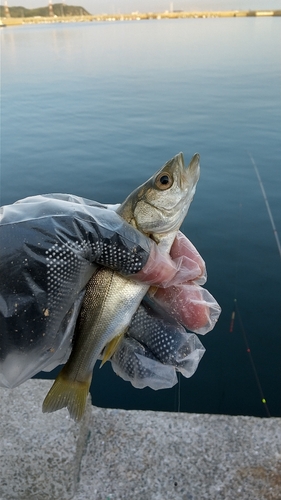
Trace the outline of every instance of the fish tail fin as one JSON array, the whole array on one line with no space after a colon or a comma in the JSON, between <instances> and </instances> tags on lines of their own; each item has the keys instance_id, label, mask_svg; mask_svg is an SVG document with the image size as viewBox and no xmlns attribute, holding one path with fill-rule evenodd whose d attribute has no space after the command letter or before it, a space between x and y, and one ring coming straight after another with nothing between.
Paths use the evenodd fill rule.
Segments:
<instances>
[{"instance_id":1,"label":"fish tail fin","mask_svg":"<svg viewBox=\"0 0 281 500\"><path fill-rule=\"evenodd\" d=\"M105 362L109 360L112 356L116 350L118 346L124 335L122 332L121 334L120 334L112 339L105 347L103 353L102 361L100 365L100 369L105 363Z\"/></svg>"},{"instance_id":2,"label":"fish tail fin","mask_svg":"<svg viewBox=\"0 0 281 500\"><path fill-rule=\"evenodd\" d=\"M55 380L55 381L44 400L42 408L43 413L50 413L65 407L67 408L71 417L77 422L81 420L85 411L86 403L92 376L92 373L87 380L83 381L72 380L64 374L63 369Z\"/></svg>"}]
</instances>

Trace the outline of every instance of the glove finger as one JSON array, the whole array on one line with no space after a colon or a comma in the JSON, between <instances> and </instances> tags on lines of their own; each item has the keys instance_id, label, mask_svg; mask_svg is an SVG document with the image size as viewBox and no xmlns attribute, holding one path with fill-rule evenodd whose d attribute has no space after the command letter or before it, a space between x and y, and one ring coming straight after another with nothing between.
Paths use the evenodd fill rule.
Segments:
<instances>
[{"instance_id":1,"label":"glove finger","mask_svg":"<svg viewBox=\"0 0 281 500\"><path fill-rule=\"evenodd\" d=\"M130 275L131 278L144 283L163 287L167 287L176 284L192 281L197 279L203 274L198 263L191 259L189 255L182 255L173 261L169 255L161 253L156 244L153 244L151 250L148 260L142 270L133 275Z\"/></svg>"},{"instance_id":2,"label":"glove finger","mask_svg":"<svg viewBox=\"0 0 281 500\"><path fill-rule=\"evenodd\" d=\"M129 330L118 346L111 360L114 371L125 380L130 381L134 387L141 388L147 386L155 390L171 387L177 382L175 370L179 371L186 377L190 377L194 374L205 351L204 347L195 334L187 332L184 327L168 316L159 306L155 308L143 303L133 317Z\"/></svg>"},{"instance_id":3,"label":"glove finger","mask_svg":"<svg viewBox=\"0 0 281 500\"><path fill-rule=\"evenodd\" d=\"M184 284L186 285L174 286L164 289L159 288L153 297L153 300L159 304L174 318L190 330L199 334L205 334L214 328L220 314L221 310L220 306L211 294L205 289L195 284Z\"/></svg>"},{"instance_id":4,"label":"glove finger","mask_svg":"<svg viewBox=\"0 0 281 500\"><path fill-rule=\"evenodd\" d=\"M115 373L125 380L130 382L134 387L139 388L149 387L155 390L173 387L177 382L176 372L174 367L162 364L152 356L148 349L134 339L129 337L124 337L120 343L111 360L112 367Z\"/></svg>"},{"instance_id":5,"label":"glove finger","mask_svg":"<svg viewBox=\"0 0 281 500\"><path fill-rule=\"evenodd\" d=\"M174 366L176 369L185 368L185 376L192 376L205 350L203 346L195 334L191 334L178 322L172 318L158 305L155 308L155 303L144 301L139 308L133 317L128 333L128 335L147 347L152 354L162 363Z\"/></svg>"},{"instance_id":6,"label":"glove finger","mask_svg":"<svg viewBox=\"0 0 281 500\"><path fill-rule=\"evenodd\" d=\"M195 247L187 237L183 233L179 231L177 235L171 248L170 254L171 258L175 261L180 257L184 256L187 260L185 261L185 265L187 268L190 261L197 263L201 271L201 275L197 278L196 277L196 282L201 285L205 283L207 279L207 275L205 263L203 259Z\"/></svg>"}]
</instances>

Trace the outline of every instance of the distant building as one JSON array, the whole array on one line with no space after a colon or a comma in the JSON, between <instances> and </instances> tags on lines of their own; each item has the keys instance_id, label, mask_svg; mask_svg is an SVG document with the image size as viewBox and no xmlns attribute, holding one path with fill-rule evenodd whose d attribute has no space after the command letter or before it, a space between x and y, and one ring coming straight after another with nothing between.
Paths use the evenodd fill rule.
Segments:
<instances>
[{"instance_id":1,"label":"distant building","mask_svg":"<svg viewBox=\"0 0 281 500\"><path fill-rule=\"evenodd\" d=\"M256 11L256 16L272 16L274 15L274 11Z\"/></svg>"},{"instance_id":2,"label":"distant building","mask_svg":"<svg viewBox=\"0 0 281 500\"><path fill-rule=\"evenodd\" d=\"M52 0L49 0L49 17L54 17L53 7L52 2Z\"/></svg>"},{"instance_id":3,"label":"distant building","mask_svg":"<svg viewBox=\"0 0 281 500\"><path fill-rule=\"evenodd\" d=\"M10 14L8 5L7 0L5 0L4 5L4 7L5 17L8 18L10 17Z\"/></svg>"}]
</instances>

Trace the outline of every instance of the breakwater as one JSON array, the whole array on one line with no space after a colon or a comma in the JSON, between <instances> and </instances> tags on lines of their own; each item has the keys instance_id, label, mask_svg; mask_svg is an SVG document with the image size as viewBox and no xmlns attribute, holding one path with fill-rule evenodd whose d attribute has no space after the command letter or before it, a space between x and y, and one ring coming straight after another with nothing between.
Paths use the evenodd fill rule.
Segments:
<instances>
[{"instance_id":1,"label":"breakwater","mask_svg":"<svg viewBox=\"0 0 281 500\"><path fill-rule=\"evenodd\" d=\"M177 11L153 12L143 13L139 12L125 13L122 14L118 13L89 15L69 16L49 16L43 17L39 16L33 17L26 17L16 18L12 17L2 18L3 25L8 26L27 24L50 23L84 22L125 21L157 20L168 19L178 19L199 18L203 19L208 18L253 17L264 17L281 16L281 10L241 11L233 10L231 11L207 11L199 12Z\"/></svg>"}]
</instances>

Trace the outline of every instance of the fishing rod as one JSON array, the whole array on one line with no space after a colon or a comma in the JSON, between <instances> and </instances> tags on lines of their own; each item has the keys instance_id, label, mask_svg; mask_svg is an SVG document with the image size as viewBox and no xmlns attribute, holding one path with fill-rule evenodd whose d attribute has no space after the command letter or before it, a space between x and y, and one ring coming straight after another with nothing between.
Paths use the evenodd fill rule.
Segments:
<instances>
[{"instance_id":1,"label":"fishing rod","mask_svg":"<svg viewBox=\"0 0 281 500\"><path fill-rule=\"evenodd\" d=\"M229 332L232 333L234 329L234 325L236 316L237 315L240 327L248 356L250 362L260 395L261 401L264 407L267 417L271 417L271 416L264 393L262 387L258 373L251 351L247 335L246 330L243 323L241 314L238 306L238 302L236 298L234 298L234 304L233 309L231 315ZM262 193L266 206L276 241L280 257L281 259L281 246L278 234L269 204L266 194L259 172L258 168L255 161L250 152L247 151L256 174ZM237 256L235 270L235 297L236 297L237 293L237 276L238 256L240 249L240 238L238 238L237 247ZM240 204L239 226L241 230L241 202Z\"/></svg>"},{"instance_id":2,"label":"fishing rod","mask_svg":"<svg viewBox=\"0 0 281 500\"><path fill-rule=\"evenodd\" d=\"M230 333L232 333L234 329L234 324L235 318L237 313L238 318L244 341L246 347L246 351L251 364L254 375L258 388L260 395L261 401L264 406L266 413L267 417L271 417L271 415L267 403L266 399L264 395L260 380L258 374L254 361L251 351L246 332L242 319L238 305L237 299L234 299L234 306L231 317L230 329Z\"/></svg>"},{"instance_id":3,"label":"fishing rod","mask_svg":"<svg viewBox=\"0 0 281 500\"><path fill-rule=\"evenodd\" d=\"M247 151L253 166L258 179L262 193L266 206L273 231L276 241L279 253L281 260L281 246L277 230L274 221L272 214L266 194L261 178L259 172L258 168L254 159L249 151Z\"/></svg>"}]
</instances>

